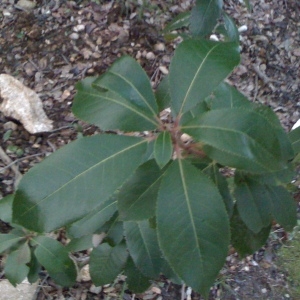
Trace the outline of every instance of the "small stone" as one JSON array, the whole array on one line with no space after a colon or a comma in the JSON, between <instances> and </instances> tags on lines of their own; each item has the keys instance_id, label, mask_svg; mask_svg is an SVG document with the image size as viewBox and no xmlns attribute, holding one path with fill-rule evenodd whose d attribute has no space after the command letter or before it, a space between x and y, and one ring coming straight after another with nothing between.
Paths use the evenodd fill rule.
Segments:
<instances>
[{"instance_id":1,"label":"small stone","mask_svg":"<svg viewBox=\"0 0 300 300\"><path fill-rule=\"evenodd\" d=\"M19 6L23 8L23 9L30 10L34 9L36 5L36 3L32 1L26 0L20 0L17 2L17 6Z\"/></svg>"},{"instance_id":2,"label":"small stone","mask_svg":"<svg viewBox=\"0 0 300 300\"><path fill-rule=\"evenodd\" d=\"M12 14L8 11L3 11L3 15L7 17L11 16Z\"/></svg>"},{"instance_id":3,"label":"small stone","mask_svg":"<svg viewBox=\"0 0 300 300\"><path fill-rule=\"evenodd\" d=\"M161 294L161 290L157 287L155 287L155 286L151 288L152 292L156 293L157 294Z\"/></svg>"},{"instance_id":4,"label":"small stone","mask_svg":"<svg viewBox=\"0 0 300 300\"><path fill-rule=\"evenodd\" d=\"M6 122L3 126L4 129L7 130L16 130L17 128L17 124L13 123L15 122L10 121L8 122Z\"/></svg>"},{"instance_id":5,"label":"small stone","mask_svg":"<svg viewBox=\"0 0 300 300\"><path fill-rule=\"evenodd\" d=\"M159 70L165 75L167 75L169 73L168 69L164 66L159 66Z\"/></svg>"},{"instance_id":6,"label":"small stone","mask_svg":"<svg viewBox=\"0 0 300 300\"><path fill-rule=\"evenodd\" d=\"M214 34L213 33L210 37L210 40L215 41L219 41L219 38Z\"/></svg>"},{"instance_id":7,"label":"small stone","mask_svg":"<svg viewBox=\"0 0 300 300\"><path fill-rule=\"evenodd\" d=\"M247 31L248 29L247 25L243 25L238 28L238 32L242 33L243 32Z\"/></svg>"},{"instance_id":8,"label":"small stone","mask_svg":"<svg viewBox=\"0 0 300 300\"><path fill-rule=\"evenodd\" d=\"M85 25L81 24L77 24L79 25L74 26L73 31L78 32L84 31L85 29Z\"/></svg>"},{"instance_id":9,"label":"small stone","mask_svg":"<svg viewBox=\"0 0 300 300\"><path fill-rule=\"evenodd\" d=\"M146 59L150 60L154 60L155 58L155 54L152 52L148 52L146 55Z\"/></svg>"},{"instance_id":10,"label":"small stone","mask_svg":"<svg viewBox=\"0 0 300 300\"><path fill-rule=\"evenodd\" d=\"M260 291L264 294L267 293L267 289L265 288L264 288Z\"/></svg>"},{"instance_id":11,"label":"small stone","mask_svg":"<svg viewBox=\"0 0 300 300\"><path fill-rule=\"evenodd\" d=\"M79 34L75 32L74 31L71 35L70 33L70 38L73 40L78 40L79 38Z\"/></svg>"},{"instance_id":12,"label":"small stone","mask_svg":"<svg viewBox=\"0 0 300 300\"><path fill-rule=\"evenodd\" d=\"M165 44L161 43L156 44L154 46L154 50L159 51L164 51L165 49Z\"/></svg>"},{"instance_id":13,"label":"small stone","mask_svg":"<svg viewBox=\"0 0 300 300\"><path fill-rule=\"evenodd\" d=\"M89 290L91 293L95 294L99 294L102 290L102 286L96 287L93 283L93 286L92 284Z\"/></svg>"}]
</instances>

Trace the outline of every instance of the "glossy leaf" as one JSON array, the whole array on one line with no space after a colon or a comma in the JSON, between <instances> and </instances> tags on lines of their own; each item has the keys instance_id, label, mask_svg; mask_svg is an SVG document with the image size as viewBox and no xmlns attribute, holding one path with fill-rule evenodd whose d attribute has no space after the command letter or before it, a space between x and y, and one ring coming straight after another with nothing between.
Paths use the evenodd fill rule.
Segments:
<instances>
[{"instance_id":1,"label":"glossy leaf","mask_svg":"<svg viewBox=\"0 0 300 300\"><path fill-rule=\"evenodd\" d=\"M158 87L155 94L158 107L159 111L161 111L166 108L170 107L171 97L170 95L169 78L167 75L166 77L164 77L158 86Z\"/></svg>"},{"instance_id":2,"label":"glossy leaf","mask_svg":"<svg viewBox=\"0 0 300 300\"><path fill-rule=\"evenodd\" d=\"M38 236L33 239L38 244L34 253L39 263L44 267L55 282L62 286L71 286L75 284L76 278L76 269L74 263L70 257L69 258L68 252L64 246L60 243L54 239L43 236Z\"/></svg>"},{"instance_id":3,"label":"glossy leaf","mask_svg":"<svg viewBox=\"0 0 300 300\"><path fill-rule=\"evenodd\" d=\"M134 292L137 293L141 293L148 289L151 284L150 279L142 274L138 268L135 265L131 257L129 256L124 270L124 274L127 276L126 283L127 284L129 289Z\"/></svg>"},{"instance_id":4,"label":"glossy leaf","mask_svg":"<svg viewBox=\"0 0 300 300\"><path fill-rule=\"evenodd\" d=\"M270 234L271 224L267 227L263 228L257 233L252 232L248 227L244 224L239 215L236 206L230 223L231 225L231 242L233 246L237 251L242 258L253 253L261 248L266 242Z\"/></svg>"},{"instance_id":5,"label":"glossy leaf","mask_svg":"<svg viewBox=\"0 0 300 300\"><path fill-rule=\"evenodd\" d=\"M73 222L83 217L96 207L109 198L113 193L141 163L148 143L142 139L133 137L113 135L101 135L82 138L71 143L54 153L23 176L15 196L13 207L13 221L31 230L39 232L49 232Z\"/></svg>"},{"instance_id":6,"label":"glossy leaf","mask_svg":"<svg viewBox=\"0 0 300 300\"><path fill-rule=\"evenodd\" d=\"M155 160L150 160L140 166L124 185L123 185L118 194L118 210L120 215L120 219L124 221L136 221L141 220L148 219L154 216L155 212L156 202L158 191L159 186L163 173L158 166Z\"/></svg>"},{"instance_id":7,"label":"glossy leaf","mask_svg":"<svg viewBox=\"0 0 300 300\"><path fill-rule=\"evenodd\" d=\"M171 32L175 30L180 29L184 27L188 27L190 23L190 17L191 13L189 12L183 12L178 15L164 28L163 33L165 34L169 32Z\"/></svg>"},{"instance_id":8,"label":"glossy leaf","mask_svg":"<svg viewBox=\"0 0 300 300\"><path fill-rule=\"evenodd\" d=\"M222 82L213 92L211 96L206 99L207 104L208 106L211 110L229 108L233 108L244 107L248 109L250 109L254 108L254 104L251 102L241 93L234 87L224 82Z\"/></svg>"},{"instance_id":9,"label":"glossy leaf","mask_svg":"<svg viewBox=\"0 0 300 300\"><path fill-rule=\"evenodd\" d=\"M297 208L296 203L289 193L286 189L280 186L266 186L268 193L268 197L272 204L271 208L271 212L276 221L282 226L283 226L285 230L289 231L293 230L294 226L296 226L297 222Z\"/></svg>"},{"instance_id":10,"label":"glossy leaf","mask_svg":"<svg viewBox=\"0 0 300 300\"><path fill-rule=\"evenodd\" d=\"M78 238L94 233L108 221L113 215L117 210L117 201L114 195L106 201L101 203L83 218L71 224L67 231L70 236L74 238Z\"/></svg>"},{"instance_id":11,"label":"glossy leaf","mask_svg":"<svg viewBox=\"0 0 300 300\"><path fill-rule=\"evenodd\" d=\"M225 177L220 173L219 169L216 164L212 164L210 167L203 170L205 174L209 175L217 187L219 192L222 197L223 201L225 205L228 216L231 216L233 212L233 200L229 190L228 184Z\"/></svg>"},{"instance_id":12,"label":"glossy leaf","mask_svg":"<svg viewBox=\"0 0 300 300\"><path fill-rule=\"evenodd\" d=\"M30 259L30 251L29 247L27 243L25 243L16 250L10 253L6 260L4 269L5 275L6 277L13 286L15 286L23 281L26 277L29 271L29 267L25 264L29 263Z\"/></svg>"},{"instance_id":13,"label":"glossy leaf","mask_svg":"<svg viewBox=\"0 0 300 300\"><path fill-rule=\"evenodd\" d=\"M236 200L237 207L240 217L245 224L250 230L256 234L258 234L263 228L268 227L271 223L272 218L271 213L271 203L267 196L268 191L264 186L252 180L245 178L241 178L238 180L236 180L236 184L234 192L234 196Z\"/></svg>"},{"instance_id":14,"label":"glossy leaf","mask_svg":"<svg viewBox=\"0 0 300 300\"><path fill-rule=\"evenodd\" d=\"M16 234L7 233L9 234L0 234L0 253L2 253L7 250L16 245L25 238L18 235L14 235Z\"/></svg>"},{"instance_id":15,"label":"glossy leaf","mask_svg":"<svg viewBox=\"0 0 300 300\"><path fill-rule=\"evenodd\" d=\"M7 223L12 223L12 205L14 197L14 195L12 194L10 194L0 200L0 220Z\"/></svg>"},{"instance_id":16,"label":"glossy leaf","mask_svg":"<svg viewBox=\"0 0 300 300\"><path fill-rule=\"evenodd\" d=\"M297 127L297 128L291 131L288 135L290 140L292 144L293 149L295 154L300 153L300 127Z\"/></svg>"},{"instance_id":17,"label":"glossy leaf","mask_svg":"<svg viewBox=\"0 0 300 300\"><path fill-rule=\"evenodd\" d=\"M223 14L223 20L224 24L221 24L216 28L216 32L223 35L224 37L225 42L234 42L238 44L240 40L240 36L235 21L230 17L223 11L222 16Z\"/></svg>"},{"instance_id":18,"label":"glossy leaf","mask_svg":"<svg viewBox=\"0 0 300 300\"><path fill-rule=\"evenodd\" d=\"M41 271L42 267L40 263L38 261L34 253L33 248L31 248L31 258L29 263L27 264L29 268L29 271L27 277L29 282L32 283L36 283L39 278L39 272Z\"/></svg>"},{"instance_id":19,"label":"glossy leaf","mask_svg":"<svg viewBox=\"0 0 300 300\"><path fill-rule=\"evenodd\" d=\"M100 245L91 252L90 259L90 272L93 283L97 286L101 286L109 283L113 281L121 272L127 260L128 255L125 244L120 244L112 247L105 243Z\"/></svg>"},{"instance_id":20,"label":"glossy leaf","mask_svg":"<svg viewBox=\"0 0 300 300\"><path fill-rule=\"evenodd\" d=\"M92 85L96 78L87 78L76 84L77 93L74 99L72 110L75 115L82 120L98 126L103 130L110 130L117 129L127 131L138 131L155 129L157 126L157 121L153 116L154 112L145 110L145 109L138 106L114 92L104 90L100 91L93 87Z\"/></svg>"},{"instance_id":21,"label":"glossy leaf","mask_svg":"<svg viewBox=\"0 0 300 300\"><path fill-rule=\"evenodd\" d=\"M158 244L156 230L152 228L150 228L148 219L143 221L135 222L124 222L125 235L126 239L126 243L130 254L135 264L144 275L153 278L157 278L159 275L161 270L161 266L163 262L161 253Z\"/></svg>"},{"instance_id":22,"label":"glossy leaf","mask_svg":"<svg viewBox=\"0 0 300 300\"><path fill-rule=\"evenodd\" d=\"M241 108L233 108L231 109L223 109L213 110L201 115L201 118L196 118L182 127L182 130L201 142L204 143L203 150L208 156L221 164L254 173L264 173L277 171L287 169L287 164L282 152L277 130L262 116L258 112ZM261 130L261 128L268 128L268 130ZM290 143L287 140L287 149Z\"/></svg>"},{"instance_id":23,"label":"glossy leaf","mask_svg":"<svg viewBox=\"0 0 300 300\"><path fill-rule=\"evenodd\" d=\"M93 247L93 243L92 241L93 235L91 234L87 235L86 235L79 238L72 239L68 245L66 247L67 251L74 252L75 252L81 251L89 249Z\"/></svg>"},{"instance_id":24,"label":"glossy leaf","mask_svg":"<svg viewBox=\"0 0 300 300\"><path fill-rule=\"evenodd\" d=\"M190 30L193 37L204 37L209 34L211 34L213 30L217 23L222 11L223 1L221 0L197 0L195 5L191 12L190 25Z\"/></svg>"},{"instance_id":25,"label":"glossy leaf","mask_svg":"<svg viewBox=\"0 0 300 300\"><path fill-rule=\"evenodd\" d=\"M156 117L158 110L154 94L148 77L145 71L144 71L136 60L128 56L123 56L114 62L114 64L101 76L92 83L92 86L96 88L100 91L104 89L112 92L118 95L129 103L133 105L137 110L142 112L151 119L156 120Z\"/></svg>"},{"instance_id":26,"label":"glossy leaf","mask_svg":"<svg viewBox=\"0 0 300 300\"><path fill-rule=\"evenodd\" d=\"M219 271L223 265L228 251L229 239L229 223L228 218L223 201L217 189L210 179L199 170L187 162L180 160L176 160L170 165L163 178L158 196L157 213L157 227L159 244L165 258L169 263L171 267L186 284L206 296L210 287L213 283Z\"/></svg>"},{"instance_id":27,"label":"glossy leaf","mask_svg":"<svg viewBox=\"0 0 300 300\"><path fill-rule=\"evenodd\" d=\"M171 160L173 152L173 146L172 142L171 135L168 131L164 131L160 133L159 134L155 140L154 151L154 156L157 163L161 169Z\"/></svg>"},{"instance_id":28,"label":"glossy leaf","mask_svg":"<svg viewBox=\"0 0 300 300\"><path fill-rule=\"evenodd\" d=\"M169 81L171 88L172 107L176 114L180 115L188 111L206 98L229 74L239 62L240 57L238 48L235 43L225 43L202 40L194 40L190 39L182 42L177 48L170 66Z\"/></svg>"}]
</instances>

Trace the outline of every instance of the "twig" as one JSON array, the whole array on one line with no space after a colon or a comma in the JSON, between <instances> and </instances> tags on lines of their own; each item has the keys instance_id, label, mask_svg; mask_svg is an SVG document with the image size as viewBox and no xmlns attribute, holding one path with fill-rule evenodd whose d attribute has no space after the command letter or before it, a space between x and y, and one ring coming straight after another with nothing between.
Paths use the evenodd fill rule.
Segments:
<instances>
[{"instance_id":1,"label":"twig","mask_svg":"<svg viewBox=\"0 0 300 300\"><path fill-rule=\"evenodd\" d=\"M272 81L275 82L272 80L265 74L261 71L258 65L253 65L253 69L262 80L264 84L269 86L272 91L273 92L277 91L276 90L275 86L272 83Z\"/></svg>"},{"instance_id":2,"label":"twig","mask_svg":"<svg viewBox=\"0 0 300 300\"><path fill-rule=\"evenodd\" d=\"M22 177L22 175L19 170L17 166L15 166L15 163L17 162L13 162L11 159L5 152L0 145L0 157L1 159L7 166L1 169L0 172L3 170L4 170L9 166L15 174L15 178L14 187L16 188L18 184Z\"/></svg>"},{"instance_id":3,"label":"twig","mask_svg":"<svg viewBox=\"0 0 300 300\"><path fill-rule=\"evenodd\" d=\"M186 286L187 285L183 284L181 290L181 300L184 300L185 298L185 290Z\"/></svg>"},{"instance_id":4,"label":"twig","mask_svg":"<svg viewBox=\"0 0 300 300\"><path fill-rule=\"evenodd\" d=\"M4 171L6 169L11 167L15 173L14 167L15 168L19 169L15 166L14 165L19 162L26 159L38 156L45 155L45 153L40 153L34 154L24 157L17 159L14 161L13 161L7 156L5 152L3 153L9 158L9 162L5 162L3 159L1 151L3 151L3 150L0 146L0 157L7 165L1 169L0 168L0 172ZM23 175L19 172L21 175L21 176Z\"/></svg>"}]
</instances>

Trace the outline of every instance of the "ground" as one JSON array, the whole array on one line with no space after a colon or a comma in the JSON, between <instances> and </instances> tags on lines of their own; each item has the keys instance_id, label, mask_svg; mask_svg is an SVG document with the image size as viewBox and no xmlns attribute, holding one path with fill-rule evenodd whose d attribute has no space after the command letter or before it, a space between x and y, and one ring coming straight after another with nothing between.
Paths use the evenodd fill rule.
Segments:
<instances>
[{"instance_id":1,"label":"ground","mask_svg":"<svg viewBox=\"0 0 300 300\"><path fill-rule=\"evenodd\" d=\"M42 100L47 116L54 121L54 130L39 134L29 134L20 123L6 118L0 111L0 126L1 146L8 156L10 161L0 161L0 197L13 192L17 172L24 173L43 158L82 134L87 135L100 130L79 121L73 116L70 109L75 92L75 83L87 76L96 76L102 74L117 57L126 54L136 58L145 69L155 88L167 70L175 45L165 41L161 33L166 23L179 13L189 8L193 1L146 1L144 7L134 1L37 0L34 8L26 8L24 1L2 0L0 4L0 72L13 76L38 93ZM230 0L224 2L227 13L236 20L241 32L241 45L242 59L241 64L227 80L236 86L253 101L266 104L275 110L286 130L290 130L292 126L300 117L300 51L299 18L300 4L298 0L283 1L251 1L254 10L250 14L239 1ZM285 237L280 228L274 228L274 232L266 246L254 255L240 261L235 253L229 255L225 266L211 292L210 299L275 299L300 299L293 295L290 282L282 264L277 264L276 251L281 245L281 237ZM44 277L36 299L181 299L182 287L172 285L164 278L153 284L153 288L143 294L134 296L129 292L121 278L113 284L99 289L94 289L89 281L81 281L70 290L61 290L49 278ZM14 169L8 166L11 160L16 164ZM201 299L200 296L192 294L191 299ZM3 223L2 230L7 229Z\"/></svg>"}]
</instances>

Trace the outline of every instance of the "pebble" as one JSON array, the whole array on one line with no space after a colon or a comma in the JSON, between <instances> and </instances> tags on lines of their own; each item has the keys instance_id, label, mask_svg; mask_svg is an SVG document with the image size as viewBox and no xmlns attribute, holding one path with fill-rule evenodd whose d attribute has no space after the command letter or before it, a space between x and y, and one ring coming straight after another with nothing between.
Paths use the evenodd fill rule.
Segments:
<instances>
[{"instance_id":1,"label":"pebble","mask_svg":"<svg viewBox=\"0 0 300 300\"><path fill-rule=\"evenodd\" d=\"M242 33L243 32L247 31L248 29L247 25L243 25L238 28L238 32Z\"/></svg>"},{"instance_id":2,"label":"pebble","mask_svg":"<svg viewBox=\"0 0 300 300\"><path fill-rule=\"evenodd\" d=\"M154 60L155 58L155 54L152 52L148 52L146 55L146 59L150 60Z\"/></svg>"},{"instance_id":3,"label":"pebble","mask_svg":"<svg viewBox=\"0 0 300 300\"><path fill-rule=\"evenodd\" d=\"M95 294L99 294L102 290L102 286L96 287L95 285L91 285L90 289L88 290L92 293Z\"/></svg>"},{"instance_id":4,"label":"pebble","mask_svg":"<svg viewBox=\"0 0 300 300\"><path fill-rule=\"evenodd\" d=\"M165 75L167 75L169 73L168 69L164 66L159 66L159 70Z\"/></svg>"},{"instance_id":5,"label":"pebble","mask_svg":"<svg viewBox=\"0 0 300 300\"><path fill-rule=\"evenodd\" d=\"M7 122L3 125L3 128L6 130L16 130L17 128L17 124L13 123L15 122L9 121Z\"/></svg>"},{"instance_id":6,"label":"pebble","mask_svg":"<svg viewBox=\"0 0 300 300\"><path fill-rule=\"evenodd\" d=\"M85 29L85 25L81 24L77 24L79 25L74 26L73 31L78 32L84 31Z\"/></svg>"},{"instance_id":7,"label":"pebble","mask_svg":"<svg viewBox=\"0 0 300 300\"><path fill-rule=\"evenodd\" d=\"M161 43L158 43L154 45L154 50L159 51L164 51L165 49L165 44Z\"/></svg>"},{"instance_id":8,"label":"pebble","mask_svg":"<svg viewBox=\"0 0 300 300\"><path fill-rule=\"evenodd\" d=\"M78 40L79 38L79 34L75 32L74 31L71 35L70 33L70 38L73 40Z\"/></svg>"}]
</instances>

